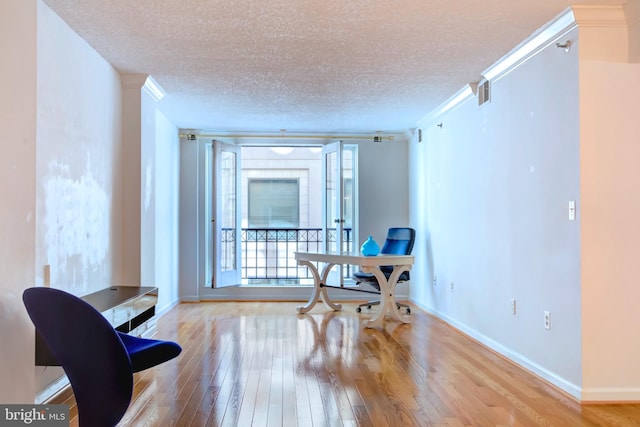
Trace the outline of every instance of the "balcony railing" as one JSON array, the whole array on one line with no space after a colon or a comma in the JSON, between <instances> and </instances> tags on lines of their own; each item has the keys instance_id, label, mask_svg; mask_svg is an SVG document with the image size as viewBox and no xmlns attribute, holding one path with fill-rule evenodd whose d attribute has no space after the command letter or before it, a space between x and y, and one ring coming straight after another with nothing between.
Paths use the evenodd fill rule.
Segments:
<instances>
[{"instance_id":1,"label":"balcony railing","mask_svg":"<svg viewBox=\"0 0 640 427\"><path fill-rule=\"evenodd\" d=\"M272 228L243 228L241 232L242 282L248 281L271 280L296 280L312 278L307 268L298 265L294 257L294 251L321 251L323 244L323 236L322 229L316 228L276 229ZM352 251L352 228L344 228L343 233L343 251ZM225 229L223 233L223 246L234 240L232 236L235 230ZM329 243L336 242L337 229L329 230ZM352 272L352 266L344 266L343 277L350 277Z\"/></svg>"}]
</instances>

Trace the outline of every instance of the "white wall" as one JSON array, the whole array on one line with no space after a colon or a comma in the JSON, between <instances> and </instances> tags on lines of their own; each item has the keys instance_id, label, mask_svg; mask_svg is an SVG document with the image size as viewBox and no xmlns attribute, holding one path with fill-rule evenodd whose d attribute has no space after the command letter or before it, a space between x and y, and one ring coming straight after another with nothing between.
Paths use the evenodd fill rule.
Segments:
<instances>
[{"instance_id":1,"label":"white wall","mask_svg":"<svg viewBox=\"0 0 640 427\"><path fill-rule=\"evenodd\" d=\"M581 149L583 202L582 207L582 263L583 293L582 297L583 369L585 400L638 400L640 396L640 342L637 331L640 289L638 285L640 250L637 245L640 240L640 195L639 191L640 173L637 163L640 158L640 146L638 142L638 124L640 120L640 65L594 61L581 62L581 85L586 86L589 93L581 103Z\"/></svg>"},{"instance_id":2,"label":"white wall","mask_svg":"<svg viewBox=\"0 0 640 427\"><path fill-rule=\"evenodd\" d=\"M412 209L412 220L420 223L416 252L420 257L411 292L414 300L464 331L572 393L578 394L582 382L581 371L580 217L575 221L568 221L567 207L570 200L580 203L578 61L577 48L567 53L552 44L507 74L493 81L491 101L479 107L476 98L470 98L455 109L421 124L426 134L426 142L412 146L412 177L423 182L413 189L429 195L418 194ZM552 322L551 331L543 328L543 313L550 310ZM577 42L577 29L562 37ZM511 299L516 299L517 314L511 314Z\"/></svg>"},{"instance_id":3,"label":"white wall","mask_svg":"<svg viewBox=\"0 0 640 427\"><path fill-rule=\"evenodd\" d=\"M36 50L37 6L35 1L15 0L3 0L0 4L0 91L0 121L2 148L3 153L0 157L0 199L3 207L0 211L0 310L0 400L4 404L32 402L35 389L33 361L34 345L34 334L32 325L23 307L21 298L23 290L35 283L35 230L36 212L35 208L36 136Z\"/></svg>"},{"instance_id":4,"label":"white wall","mask_svg":"<svg viewBox=\"0 0 640 427\"><path fill-rule=\"evenodd\" d=\"M117 285L139 286L142 280L142 274L143 264L149 273L149 262L142 259L142 252L150 253L148 242L154 242L154 236L146 232L143 239L142 221L143 217L142 206L142 176L142 150L153 150L154 145L150 142L155 134L154 124L148 122L151 113L144 103L145 99L142 94L142 88L148 76L139 74L124 74L122 78L122 114L123 122L122 133L121 184L119 196L121 201L120 210L123 217L120 251L121 273Z\"/></svg>"},{"instance_id":5,"label":"white wall","mask_svg":"<svg viewBox=\"0 0 640 427\"><path fill-rule=\"evenodd\" d=\"M199 176L200 164L199 159L204 154L201 145L192 140L180 139L180 148L179 215L179 293L181 301L198 301L201 286L200 259L203 258L202 251L199 245L200 222L203 221L198 213L199 207L199 196L202 177Z\"/></svg>"},{"instance_id":6,"label":"white wall","mask_svg":"<svg viewBox=\"0 0 640 427\"><path fill-rule=\"evenodd\" d=\"M428 138L427 133L423 131L423 140L418 142L417 136L408 144L408 168L409 174L408 178L409 200L409 222L416 231L413 253L415 261L411 271L412 284L409 288L409 298L424 307L429 306L433 270L433 266L431 258L432 251L430 245L430 234L427 224L427 208L428 204L427 181L427 144Z\"/></svg>"},{"instance_id":7,"label":"white wall","mask_svg":"<svg viewBox=\"0 0 640 427\"><path fill-rule=\"evenodd\" d=\"M140 119L140 163L138 167L140 174L140 193L137 198L140 208L140 286L154 286L156 279L156 226L157 208L156 204L157 190L156 184L157 180L157 153L160 148L156 142L156 115L155 100L150 97L142 87L138 88L141 121ZM146 83L146 75L141 82Z\"/></svg>"},{"instance_id":8,"label":"white wall","mask_svg":"<svg viewBox=\"0 0 640 427\"><path fill-rule=\"evenodd\" d=\"M582 44L580 50L580 103L582 223L582 272L583 400L640 400L640 343L637 332L637 303L640 299L640 288L638 284L640 250L637 245L640 240L640 197L638 192L640 147L638 143L638 125L640 121L640 64L626 63L631 52L626 49L628 35L624 25L609 29L596 26L586 26L580 29L580 39L593 40L591 44ZM602 47L602 40L607 40L606 48ZM583 16L593 22L595 17Z\"/></svg>"},{"instance_id":9,"label":"white wall","mask_svg":"<svg viewBox=\"0 0 640 427\"><path fill-rule=\"evenodd\" d=\"M156 133L155 139L156 149L154 182L155 186L155 228L153 232L156 241L154 266L155 270L155 285L159 289L158 311L164 311L179 300L178 289L178 261L179 181L179 146L178 129L165 115L156 111L155 121Z\"/></svg>"},{"instance_id":10,"label":"white wall","mask_svg":"<svg viewBox=\"0 0 640 427\"><path fill-rule=\"evenodd\" d=\"M376 143L369 141L358 141L358 187L359 241L356 245L357 248L371 234L378 243L383 243L389 227L395 227L410 226L409 215L409 192L408 141L395 140Z\"/></svg>"},{"instance_id":11,"label":"white wall","mask_svg":"<svg viewBox=\"0 0 640 427\"><path fill-rule=\"evenodd\" d=\"M178 300L178 185L179 151L178 130L165 115L157 109L163 95L158 95L153 89L163 92L155 80L145 75L124 75L125 85L125 109L131 117L140 117L140 120L127 120L127 126L125 130L125 151L130 158L125 162L131 182L124 182L123 191L130 203L123 208L123 214L127 220L127 227L133 232L138 229L140 233L124 236L124 244L130 246L127 253L138 263L129 261L131 281L139 274L139 278L135 285L157 287L159 292L156 310L162 312L174 305Z\"/></svg>"},{"instance_id":12,"label":"white wall","mask_svg":"<svg viewBox=\"0 0 640 427\"><path fill-rule=\"evenodd\" d=\"M639 343L635 329L638 298L637 273L640 201L636 195L640 172L635 165L640 153L636 136L640 113L640 70L634 45L630 38L638 22L638 10L628 7L576 7L572 10L578 27L556 41L573 41L570 53L554 47L554 42L509 73L492 81L492 101L478 108L476 98L468 98L451 111L433 115L421 124L427 136L427 143L411 145L412 208L411 220L420 224L418 236L416 276L428 284L425 288L411 287L412 300L583 401L637 401L640 397ZM568 200L577 201L577 220L568 221ZM551 312L551 330L544 330L542 312ZM517 300L517 313L511 314L510 299Z\"/></svg>"}]
</instances>

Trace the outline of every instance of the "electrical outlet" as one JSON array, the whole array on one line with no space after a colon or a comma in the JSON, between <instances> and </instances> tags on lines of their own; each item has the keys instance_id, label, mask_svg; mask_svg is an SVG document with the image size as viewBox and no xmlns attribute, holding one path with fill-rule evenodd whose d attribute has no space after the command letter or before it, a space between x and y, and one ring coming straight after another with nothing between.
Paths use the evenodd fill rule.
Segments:
<instances>
[{"instance_id":1,"label":"electrical outlet","mask_svg":"<svg viewBox=\"0 0 640 427\"><path fill-rule=\"evenodd\" d=\"M550 312L548 311L544 311L544 327L546 330L550 330Z\"/></svg>"},{"instance_id":2,"label":"electrical outlet","mask_svg":"<svg viewBox=\"0 0 640 427\"><path fill-rule=\"evenodd\" d=\"M516 301L515 299L511 299L511 313L512 315L516 315Z\"/></svg>"},{"instance_id":3,"label":"electrical outlet","mask_svg":"<svg viewBox=\"0 0 640 427\"><path fill-rule=\"evenodd\" d=\"M454 282L452 282L454 281L450 282L450 291L453 292L454 290Z\"/></svg>"},{"instance_id":4,"label":"electrical outlet","mask_svg":"<svg viewBox=\"0 0 640 427\"><path fill-rule=\"evenodd\" d=\"M45 265L44 264L43 275L43 286L46 287L50 287L51 283L50 282L51 277L50 266L49 264Z\"/></svg>"}]
</instances>

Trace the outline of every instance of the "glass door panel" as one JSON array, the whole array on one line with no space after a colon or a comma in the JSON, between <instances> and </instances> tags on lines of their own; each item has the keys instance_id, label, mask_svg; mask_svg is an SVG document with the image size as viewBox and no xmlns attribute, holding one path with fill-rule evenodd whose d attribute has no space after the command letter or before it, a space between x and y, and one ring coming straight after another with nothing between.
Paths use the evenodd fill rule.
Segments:
<instances>
[{"instance_id":1,"label":"glass door panel","mask_svg":"<svg viewBox=\"0 0 640 427\"><path fill-rule=\"evenodd\" d=\"M239 239L240 235L239 228L240 223L238 214L239 202L238 192L239 174L239 158L235 144L224 143L220 141L214 141L215 195L215 215L213 219L214 229L214 257L215 273L213 283L216 288L240 284L240 248Z\"/></svg>"},{"instance_id":2,"label":"glass door panel","mask_svg":"<svg viewBox=\"0 0 640 427\"><path fill-rule=\"evenodd\" d=\"M323 146L323 153L324 162L323 167L323 208L324 217L323 222L324 250L334 252L350 252L356 249L353 244L356 238L357 198L357 145L345 145L341 141ZM344 285L344 278L350 278L351 266L336 266L329 277L330 283Z\"/></svg>"},{"instance_id":3,"label":"glass door panel","mask_svg":"<svg viewBox=\"0 0 640 427\"><path fill-rule=\"evenodd\" d=\"M325 218L324 222L325 226L324 235L325 251L338 252L340 248L338 244L340 239L336 239L340 220L338 203L339 197L339 192L338 161L338 153L335 151L328 151L325 155L325 166L326 170L324 184L325 182Z\"/></svg>"},{"instance_id":4,"label":"glass door panel","mask_svg":"<svg viewBox=\"0 0 640 427\"><path fill-rule=\"evenodd\" d=\"M357 198L356 183L357 183L356 174L357 145L348 144L343 146L341 167L342 171L342 223L342 250L345 252L351 252L358 249L357 245L353 245L357 240L355 224L355 220L357 211L357 206L356 202Z\"/></svg>"}]
</instances>

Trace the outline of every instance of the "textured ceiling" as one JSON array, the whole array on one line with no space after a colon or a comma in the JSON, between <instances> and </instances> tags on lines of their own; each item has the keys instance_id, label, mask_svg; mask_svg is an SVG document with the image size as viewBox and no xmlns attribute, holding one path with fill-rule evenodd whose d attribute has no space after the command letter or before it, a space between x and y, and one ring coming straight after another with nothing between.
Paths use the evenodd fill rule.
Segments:
<instances>
[{"instance_id":1,"label":"textured ceiling","mask_svg":"<svg viewBox=\"0 0 640 427\"><path fill-rule=\"evenodd\" d=\"M233 132L271 132L283 129L293 132L399 132L407 130L466 84L479 79L480 73L539 28L572 4L564 0L169 0L43 0L46 4L120 72L150 74L167 93L159 107L178 127ZM581 0L576 4L625 4L625 0Z\"/></svg>"}]
</instances>

